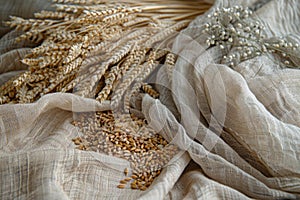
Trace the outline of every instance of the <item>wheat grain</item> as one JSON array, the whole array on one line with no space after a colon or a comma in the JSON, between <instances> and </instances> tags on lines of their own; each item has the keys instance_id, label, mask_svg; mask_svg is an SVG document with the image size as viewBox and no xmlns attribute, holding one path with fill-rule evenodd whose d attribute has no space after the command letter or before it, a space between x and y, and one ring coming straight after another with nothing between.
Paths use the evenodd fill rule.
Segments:
<instances>
[{"instance_id":1,"label":"wheat grain","mask_svg":"<svg viewBox=\"0 0 300 200\"><path fill-rule=\"evenodd\" d=\"M174 53L168 53L166 57L165 64L165 65L167 69L166 71L167 71L168 80L171 81L173 76L172 77L173 73L173 72L175 64L176 57Z\"/></svg>"},{"instance_id":2,"label":"wheat grain","mask_svg":"<svg viewBox=\"0 0 300 200\"><path fill-rule=\"evenodd\" d=\"M73 89L77 84L75 81L75 79L74 79L70 81L67 85L63 86L61 90L58 90L64 93L69 91Z\"/></svg>"},{"instance_id":3,"label":"wheat grain","mask_svg":"<svg viewBox=\"0 0 300 200\"><path fill-rule=\"evenodd\" d=\"M93 4L91 5L96 4L97 4L105 2L104 0L52 0L52 2L62 4L67 4L71 3L72 4L86 5Z\"/></svg>"},{"instance_id":4,"label":"wheat grain","mask_svg":"<svg viewBox=\"0 0 300 200\"><path fill-rule=\"evenodd\" d=\"M78 94L85 97L89 95L95 86L96 84L101 78L110 65L114 65L115 64L119 61L132 49L133 45L132 43L128 43L118 49L116 53L110 58L106 61L99 65L90 68L91 76L87 81L82 84L84 86L85 90L82 90L78 92Z\"/></svg>"},{"instance_id":5,"label":"wheat grain","mask_svg":"<svg viewBox=\"0 0 300 200\"><path fill-rule=\"evenodd\" d=\"M158 134L154 132L151 128L147 127L145 120L134 116L128 122L128 115L120 114L122 115L117 116L110 112L83 113L78 116L78 120L74 121L73 124L78 127L83 132L84 136L79 138L74 138L73 142L80 148L90 151L95 151L111 155L128 160L131 164L130 170L126 167L123 174L127 177L130 172L132 175L121 180L119 187L124 189L129 182L131 188L134 189L146 190L160 173L162 169L178 151L177 147L170 144Z\"/></svg>"},{"instance_id":6,"label":"wheat grain","mask_svg":"<svg viewBox=\"0 0 300 200\"><path fill-rule=\"evenodd\" d=\"M116 79L116 77L118 73L118 67L116 66L114 66L109 73L107 77L106 79L105 77L105 85L104 87L98 95L96 99L97 100L101 102L105 101L106 99L107 101L108 96L112 90L114 82Z\"/></svg>"},{"instance_id":7,"label":"wheat grain","mask_svg":"<svg viewBox=\"0 0 300 200\"><path fill-rule=\"evenodd\" d=\"M63 61L64 64L67 64L74 60L83 53L82 46L81 42L80 44L76 44L71 47L67 56Z\"/></svg>"},{"instance_id":8,"label":"wheat grain","mask_svg":"<svg viewBox=\"0 0 300 200\"><path fill-rule=\"evenodd\" d=\"M162 40L174 33L183 28L187 26L189 22L188 20L184 20L184 21L179 22L172 26L160 32L155 35L149 40L147 42L145 45L147 47L151 47L152 43L153 45L154 43Z\"/></svg>"},{"instance_id":9,"label":"wheat grain","mask_svg":"<svg viewBox=\"0 0 300 200\"><path fill-rule=\"evenodd\" d=\"M11 91L15 89L14 80L15 79L10 79L10 80L1 85L0 86L0 97L5 95L9 93ZM2 98L5 99L7 98Z\"/></svg>"},{"instance_id":10,"label":"wheat grain","mask_svg":"<svg viewBox=\"0 0 300 200\"><path fill-rule=\"evenodd\" d=\"M151 85L147 84L142 84L142 90L146 93L153 97L154 98L158 98L159 97L159 93L153 89Z\"/></svg>"},{"instance_id":11,"label":"wheat grain","mask_svg":"<svg viewBox=\"0 0 300 200\"><path fill-rule=\"evenodd\" d=\"M48 43L44 43L40 46L32 49L32 56L36 56L41 55L47 52L54 51L65 51L69 50L71 46L70 45L65 43L61 44L57 44L52 42ZM29 63L28 63L28 65L33 65Z\"/></svg>"},{"instance_id":12,"label":"wheat grain","mask_svg":"<svg viewBox=\"0 0 300 200\"><path fill-rule=\"evenodd\" d=\"M67 75L68 74L73 71L79 68L81 65L83 61L84 60L80 57L77 58L70 63L69 63L66 65L62 67L63 74Z\"/></svg>"},{"instance_id":13,"label":"wheat grain","mask_svg":"<svg viewBox=\"0 0 300 200\"><path fill-rule=\"evenodd\" d=\"M143 67L142 71L143 73L136 74L136 77L134 78L136 83L134 84L132 88L125 93L124 102L124 110L125 112L129 112L130 104L130 100L134 93L138 93L139 89L141 88L143 84L142 82L155 68L159 63L156 60L160 59L162 57L168 53L164 50L157 50L159 51L154 51L150 53L148 60L148 62Z\"/></svg>"},{"instance_id":14,"label":"wheat grain","mask_svg":"<svg viewBox=\"0 0 300 200\"><path fill-rule=\"evenodd\" d=\"M138 50L138 46L136 44L132 49L131 53L129 54L119 68L119 65L115 66L115 68L112 68L111 72L108 77L109 83L105 84L108 85L103 88L103 91L100 92L98 100L102 101L107 98L107 96L110 92L116 88L117 82L115 81L121 81L122 76L128 71L130 67L134 68L142 62L143 62L144 58L145 58L146 50Z\"/></svg>"},{"instance_id":15,"label":"wheat grain","mask_svg":"<svg viewBox=\"0 0 300 200\"><path fill-rule=\"evenodd\" d=\"M55 89L56 92L61 92L66 85L70 83L77 75L77 72L75 72L77 71L73 72L66 77L64 77L62 81L59 83L57 85Z\"/></svg>"},{"instance_id":16,"label":"wheat grain","mask_svg":"<svg viewBox=\"0 0 300 200\"><path fill-rule=\"evenodd\" d=\"M59 87L63 87L65 85L70 82L70 77L73 77L77 75L78 69L82 60L83 59L79 58L78 59L71 63L67 67L67 69L63 69L55 74L56 75L48 78L46 79L49 80L49 85L46 89L45 87L42 94L46 94L52 91L59 86ZM69 68L71 69L68 69Z\"/></svg>"},{"instance_id":17,"label":"wheat grain","mask_svg":"<svg viewBox=\"0 0 300 200\"><path fill-rule=\"evenodd\" d=\"M140 72L141 74L143 67L143 65L137 65L137 66L128 72L131 74L125 75L124 79L116 89L116 90L112 98L112 106L113 108L117 108L118 107L123 96L123 95L132 82L134 81L135 77L137 77ZM127 100L127 106L129 103L128 102Z\"/></svg>"},{"instance_id":18,"label":"wheat grain","mask_svg":"<svg viewBox=\"0 0 300 200\"><path fill-rule=\"evenodd\" d=\"M54 54L49 56L48 55L41 58L39 63L38 66L40 68L52 67L57 66L59 62L63 59L63 55L58 54Z\"/></svg>"},{"instance_id":19,"label":"wheat grain","mask_svg":"<svg viewBox=\"0 0 300 200\"><path fill-rule=\"evenodd\" d=\"M57 11L69 13L79 14L83 12L85 9L85 7L83 6L78 5L62 4L56 4L54 5Z\"/></svg>"},{"instance_id":20,"label":"wheat grain","mask_svg":"<svg viewBox=\"0 0 300 200\"><path fill-rule=\"evenodd\" d=\"M45 19L49 18L50 19L67 20L72 20L77 16L75 15L63 12L49 11L44 11L44 10L38 13L35 13L34 16L39 19Z\"/></svg>"},{"instance_id":21,"label":"wheat grain","mask_svg":"<svg viewBox=\"0 0 300 200\"><path fill-rule=\"evenodd\" d=\"M125 188L127 186L124 184L119 184L117 187L121 189Z\"/></svg>"}]
</instances>

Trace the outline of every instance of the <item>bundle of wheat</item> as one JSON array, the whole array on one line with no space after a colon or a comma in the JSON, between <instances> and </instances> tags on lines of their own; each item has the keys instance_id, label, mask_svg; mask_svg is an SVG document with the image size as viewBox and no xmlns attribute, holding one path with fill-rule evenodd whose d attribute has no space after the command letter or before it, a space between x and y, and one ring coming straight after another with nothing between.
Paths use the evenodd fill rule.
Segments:
<instances>
[{"instance_id":1,"label":"bundle of wheat","mask_svg":"<svg viewBox=\"0 0 300 200\"><path fill-rule=\"evenodd\" d=\"M138 2L131 1L81 0L54 0L56 11L42 11L35 14L36 19L24 19L17 17L11 17L11 21L7 22L8 25L24 32L17 40L30 40L41 44L21 61L29 66L27 71L1 86L0 103L29 103L48 93L55 92L72 92L85 97L95 98L101 102L112 99L113 104L118 105L124 94L131 95L133 90L126 90L135 82L137 86L131 88L140 88L142 80L152 72L158 63L164 62L166 56L169 52L167 46L172 43L172 39L177 32L185 28L191 20L208 9L210 5L206 3L193 0L187 1L172 0L168 1L145 0Z\"/></svg>"}]
</instances>

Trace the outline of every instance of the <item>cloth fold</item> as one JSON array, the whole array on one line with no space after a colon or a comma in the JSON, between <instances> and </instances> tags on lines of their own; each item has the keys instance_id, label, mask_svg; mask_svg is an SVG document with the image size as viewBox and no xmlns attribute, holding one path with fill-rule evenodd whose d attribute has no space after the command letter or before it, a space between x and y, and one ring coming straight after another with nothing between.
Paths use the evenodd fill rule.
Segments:
<instances>
[{"instance_id":1,"label":"cloth fold","mask_svg":"<svg viewBox=\"0 0 300 200\"><path fill-rule=\"evenodd\" d=\"M294 36L296 41L299 34L299 2L295 0L248 0L244 1L216 0L212 8L206 13L198 17L183 31L176 38L171 51L179 56L171 76L166 66L159 68L154 75L156 87L160 93L159 101L147 95L142 96L141 111L150 126L172 144L176 144L181 150L164 168L160 174L146 191L132 190L128 188L121 190L116 187L124 176L123 169L131 165L125 160L99 153L76 150L71 138L82 134L70 123L75 117L75 112L102 111L111 109L109 100L101 104L95 100L79 97L74 94L57 93L45 95L33 104L0 105L0 199L158 199L300 199L300 121L299 117L300 83L300 69L289 69L280 67L276 62L266 55L258 56L240 63L232 68L220 63L226 52L218 47L209 47L206 43L207 36L203 34L204 24L210 20L207 16L219 8L240 5L254 10L254 17L265 25L267 37ZM0 85L26 68L20 61L34 44L17 44L12 41L19 33L12 31L0 39ZM43 0L39 0L26 16L30 16L34 10L47 7ZM12 2L4 2L8 5Z\"/></svg>"}]
</instances>

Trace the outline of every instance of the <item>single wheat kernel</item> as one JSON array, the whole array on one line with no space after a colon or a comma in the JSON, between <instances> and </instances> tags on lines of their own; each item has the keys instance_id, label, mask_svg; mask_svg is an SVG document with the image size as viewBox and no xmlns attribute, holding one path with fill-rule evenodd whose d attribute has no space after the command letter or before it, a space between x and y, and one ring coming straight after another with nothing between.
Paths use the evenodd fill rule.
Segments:
<instances>
[{"instance_id":1,"label":"single wheat kernel","mask_svg":"<svg viewBox=\"0 0 300 200\"><path fill-rule=\"evenodd\" d=\"M135 175L130 176L133 178L131 179L135 179L139 178Z\"/></svg>"},{"instance_id":2,"label":"single wheat kernel","mask_svg":"<svg viewBox=\"0 0 300 200\"><path fill-rule=\"evenodd\" d=\"M130 177L126 177L128 178L123 179L128 182L129 181L133 179Z\"/></svg>"},{"instance_id":3,"label":"single wheat kernel","mask_svg":"<svg viewBox=\"0 0 300 200\"><path fill-rule=\"evenodd\" d=\"M74 142L75 145L80 145L81 144L79 140L77 138Z\"/></svg>"},{"instance_id":4,"label":"single wheat kernel","mask_svg":"<svg viewBox=\"0 0 300 200\"><path fill-rule=\"evenodd\" d=\"M148 188L145 186L143 186L139 188L143 191L144 191Z\"/></svg>"},{"instance_id":5,"label":"single wheat kernel","mask_svg":"<svg viewBox=\"0 0 300 200\"><path fill-rule=\"evenodd\" d=\"M124 174L127 176L129 171L128 168L125 168L124 170Z\"/></svg>"},{"instance_id":6,"label":"single wheat kernel","mask_svg":"<svg viewBox=\"0 0 300 200\"><path fill-rule=\"evenodd\" d=\"M123 189L127 186L124 184L119 184L117 187L121 189Z\"/></svg>"},{"instance_id":7,"label":"single wheat kernel","mask_svg":"<svg viewBox=\"0 0 300 200\"><path fill-rule=\"evenodd\" d=\"M138 186L134 183L131 184L131 189L138 189Z\"/></svg>"}]
</instances>

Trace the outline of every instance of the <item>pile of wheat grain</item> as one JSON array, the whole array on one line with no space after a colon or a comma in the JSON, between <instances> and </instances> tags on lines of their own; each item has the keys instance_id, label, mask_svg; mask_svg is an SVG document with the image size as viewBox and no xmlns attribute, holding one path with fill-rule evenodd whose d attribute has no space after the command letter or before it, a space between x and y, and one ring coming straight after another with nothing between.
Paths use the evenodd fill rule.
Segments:
<instances>
[{"instance_id":1,"label":"pile of wheat grain","mask_svg":"<svg viewBox=\"0 0 300 200\"><path fill-rule=\"evenodd\" d=\"M133 115L130 116L132 120L128 121L129 118L125 116L125 114L117 116L110 111L107 112L83 113L78 114L77 120L73 121L73 124L78 127L84 136L75 138L73 140L79 150L93 151L103 153L128 160L131 164L131 170L125 169L125 174L127 177L120 181L119 188L125 188L129 181L131 189L137 189L144 190L151 185L154 180L160 173L163 168L171 159L178 152L178 148L174 145L167 142L163 137L147 126L147 122Z\"/></svg>"}]
</instances>

